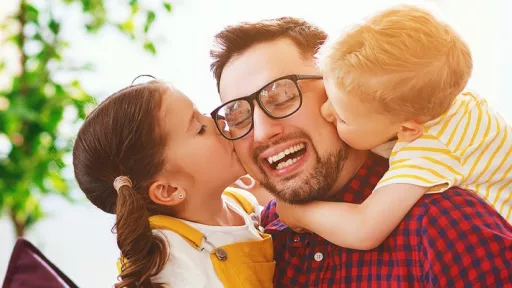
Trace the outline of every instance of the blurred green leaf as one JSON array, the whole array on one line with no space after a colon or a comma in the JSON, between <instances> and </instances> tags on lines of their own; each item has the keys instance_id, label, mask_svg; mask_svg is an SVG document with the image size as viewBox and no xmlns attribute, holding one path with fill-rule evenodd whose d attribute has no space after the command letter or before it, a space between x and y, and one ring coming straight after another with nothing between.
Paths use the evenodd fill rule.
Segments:
<instances>
[{"instance_id":1,"label":"blurred green leaf","mask_svg":"<svg viewBox=\"0 0 512 288\"><path fill-rule=\"evenodd\" d=\"M63 179L60 175L56 173L53 173L49 175L49 179L51 180L52 188L59 192L63 194L64 193L68 191L68 184L65 179Z\"/></svg>"},{"instance_id":2,"label":"blurred green leaf","mask_svg":"<svg viewBox=\"0 0 512 288\"><path fill-rule=\"evenodd\" d=\"M144 48L147 52L148 51L154 55L156 54L156 49L153 43L148 41L144 43Z\"/></svg>"},{"instance_id":3,"label":"blurred green leaf","mask_svg":"<svg viewBox=\"0 0 512 288\"><path fill-rule=\"evenodd\" d=\"M127 19L126 21L122 23L118 26L120 30L130 35L133 35L135 28L134 24L133 19Z\"/></svg>"},{"instance_id":4,"label":"blurred green leaf","mask_svg":"<svg viewBox=\"0 0 512 288\"><path fill-rule=\"evenodd\" d=\"M135 3L129 5L131 5L131 12L132 16L138 13L140 9L140 7L135 0Z\"/></svg>"},{"instance_id":5,"label":"blurred green leaf","mask_svg":"<svg viewBox=\"0 0 512 288\"><path fill-rule=\"evenodd\" d=\"M48 26L50 29L54 34L58 34L60 31L60 23L57 22L54 18L50 19Z\"/></svg>"},{"instance_id":6,"label":"blurred green leaf","mask_svg":"<svg viewBox=\"0 0 512 288\"><path fill-rule=\"evenodd\" d=\"M24 16L26 22L38 22L39 12L39 10L35 7L33 5L27 4L25 2L26 7L24 10L26 11L23 16Z\"/></svg>"},{"instance_id":7,"label":"blurred green leaf","mask_svg":"<svg viewBox=\"0 0 512 288\"><path fill-rule=\"evenodd\" d=\"M167 12L171 12L172 11L172 7L171 3L167 2L164 2L163 5Z\"/></svg>"},{"instance_id":8,"label":"blurred green leaf","mask_svg":"<svg viewBox=\"0 0 512 288\"><path fill-rule=\"evenodd\" d=\"M148 11L146 17L146 21L144 27L144 31L146 34L149 30L149 29L154 21L156 17L155 13L152 11Z\"/></svg>"}]
</instances>

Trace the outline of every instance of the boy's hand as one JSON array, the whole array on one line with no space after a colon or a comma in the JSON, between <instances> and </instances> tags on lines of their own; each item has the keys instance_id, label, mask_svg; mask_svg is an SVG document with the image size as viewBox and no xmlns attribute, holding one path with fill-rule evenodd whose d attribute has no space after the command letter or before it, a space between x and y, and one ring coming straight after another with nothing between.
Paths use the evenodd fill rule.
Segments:
<instances>
[{"instance_id":1,"label":"boy's hand","mask_svg":"<svg viewBox=\"0 0 512 288\"><path fill-rule=\"evenodd\" d=\"M309 232L308 230L302 227L301 220L304 216L303 209L302 205L294 205L286 203L276 199L276 209L280 220L290 228L294 231L300 233Z\"/></svg>"}]
</instances>

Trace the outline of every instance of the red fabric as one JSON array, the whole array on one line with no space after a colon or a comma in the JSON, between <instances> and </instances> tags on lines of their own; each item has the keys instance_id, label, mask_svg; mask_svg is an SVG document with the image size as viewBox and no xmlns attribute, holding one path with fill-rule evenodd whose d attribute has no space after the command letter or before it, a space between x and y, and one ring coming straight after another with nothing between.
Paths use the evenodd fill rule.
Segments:
<instances>
[{"instance_id":1,"label":"red fabric","mask_svg":"<svg viewBox=\"0 0 512 288\"><path fill-rule=\"evenodd\" d=\"M333 244L312 233L295 233L278 219L275 201L271 201L262 213L262 226L273 236L275 258L277 265L274 277L275 287L512 287L512 226L505 220L490 206L472 193L458 188L453 188L443 193L425 195L411 210L394 232L378 247L369 251L362 251L343 248ZM363 166L332 201L340 201L360 203L370 194L388 167L387 160L372 154Z\"/></svg>"},{"instance_id":2,"label":"red fabric","mask_svg":"<svg viewBox=\"0 0 512 288\"><path fill-rule=\"evenodd\" d=\"M52 263L36 248L30 243L23 239L19 239L16 244L13 250L4 282L2 288L9 288L72 288L77 286Z\"/></svg>"}]
</instances>

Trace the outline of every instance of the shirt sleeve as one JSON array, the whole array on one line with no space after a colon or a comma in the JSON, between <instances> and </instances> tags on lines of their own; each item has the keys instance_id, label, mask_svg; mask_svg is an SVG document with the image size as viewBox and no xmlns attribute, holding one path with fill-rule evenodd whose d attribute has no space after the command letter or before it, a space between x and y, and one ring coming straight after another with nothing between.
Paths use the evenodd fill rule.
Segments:
<instances>
[{"instance_id":1,"label":"shirt sleeve","mask_svg":"<svg viewBox=\"0 0 512 288\"><path fill-rule=\"evenodd\" d=\"M382 144L376 147L371 149L372 152L376 154L385 158L389 159L394 148L397 142L396 140L392 141L389 141Z\"/></svg>"},{"instance_id":2,"label":"shirt sleeve","mask_svg":"<svg viewBox=\"0 0 512 288\"><path fill-rule=\"evenodd\" d=\"M278 216L276 212L276 208L275 199L272 199L263 209L261 213L261 223L260 225L265 228L271 223L276 220Z\"/></svg>"},{"instance_id":3,"label":"shirt sleeve","mask_svg":"<svg viewBox=\"0 0 512 288\"><path fill-rule=\"evenodd\" d=\"M403 184L411 184L423 187L429 187L429 193L442 192L447 189L460 183L464 177L463 170L460 160L445 144L430 135L425 135L412 142L398 142L392 152L390 159L390 168L382 178L375 189L377 189L387 185L400 183Z\"/></svg>"},{"instance_id":4,"label":"shirt sleeve","mask_svg":"<svg viewBox=\"0 0 512 288\"><path fill-rule=\"evenodd\" d=\"M425 278L429 283L428 287L512 287L512 226L504 219L490 206L477 196L466 191L455 188L449 192L432 196L435 200L428 203L427 212L421 222L422 245L424 253L425 273Z\"/></svg>"}]
</instances>

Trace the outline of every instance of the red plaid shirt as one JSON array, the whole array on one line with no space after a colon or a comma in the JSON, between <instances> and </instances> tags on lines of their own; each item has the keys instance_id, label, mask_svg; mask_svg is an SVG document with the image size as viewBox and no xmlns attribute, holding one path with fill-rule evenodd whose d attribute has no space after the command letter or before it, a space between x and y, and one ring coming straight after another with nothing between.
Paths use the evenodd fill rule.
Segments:
<instances>
[{"instance_id":1,"label":"red plaid shirt","mask_svg":"<svg viewBox=\"0 0 512 288\"><path fill-rule=\"evenodd\" d=\"M458 188L453 188L443 193L425 195L411 210L402 222L380 246L370 251L351 250L337 246L312 233L295 233L278 219L275 201L271 201L262 213L262 225L273 238L275 259L277 263L274 279L274 287L512 287L512 227L494 209L472 193ZM333 201L360 203L369 195L388 167L387 160L372 154L356 174L337 195Z\"/></svg>"}]
</instances>

